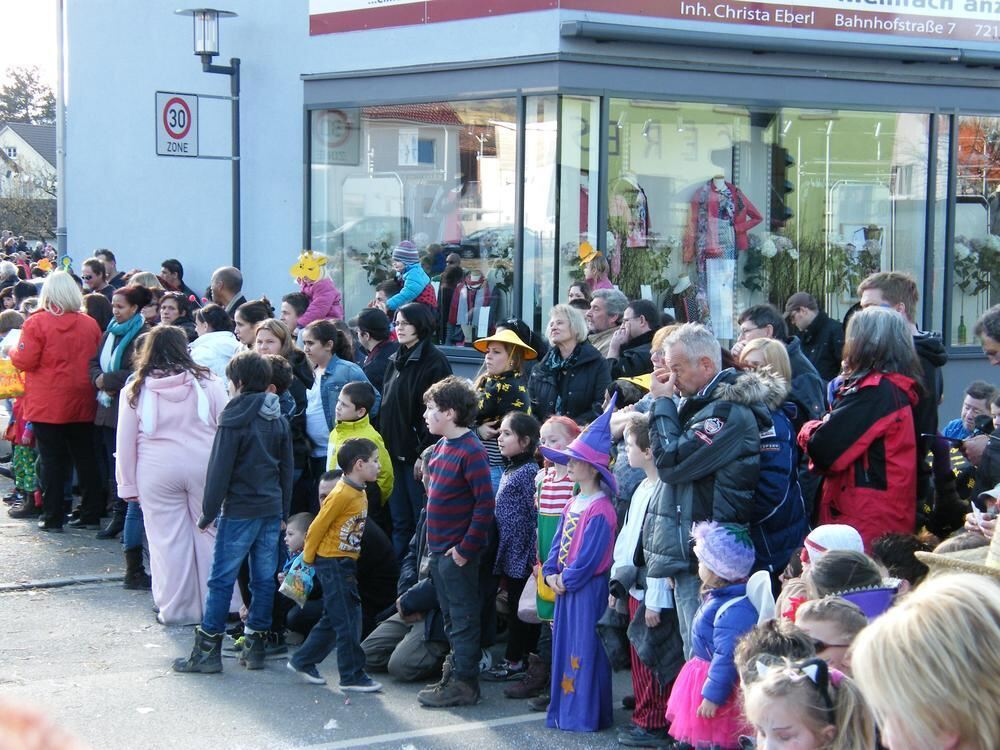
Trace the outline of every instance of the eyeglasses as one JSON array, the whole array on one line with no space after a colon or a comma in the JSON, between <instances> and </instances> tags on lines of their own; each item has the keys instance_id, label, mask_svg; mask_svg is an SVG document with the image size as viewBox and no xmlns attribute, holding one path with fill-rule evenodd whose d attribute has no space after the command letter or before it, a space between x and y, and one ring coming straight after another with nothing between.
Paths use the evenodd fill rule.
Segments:
<instances>
[{"instance_id":1,"label":"eyeglasses","mask_svg":"<svg viewBox=\"0 0 1000 750\"><path fill-rule=\"evenodd\" d=\"M454 260L446 260L446 264L449 265L458 265L460 264L460 260L456 259Z\"/></svg>"},{"instance_id":2,"label":"eyeglasses","mask_svg":"<svg viewBox=\"0 0 1000 750\"><path fill-rule=\"evenodd\" d=\"M749 328L740 328L740 336L744 336L756 330L763 330L764 326L753 326Z\"/></svg>"},{"instance_id":3,"label":"eyeglasses","mask_svg":"<svg viewBox=\"0 0 1000 750\"><path fill-rule=\"evenodd\" d=\"M81 279L85 281L91 280L96 277L92 275L83 275L82 274Z\"/></svg>"},{"instance_id":4,"label":"eyeglasses","mask_svg":"<svg viewBox=\"0 0 1000 750\"><path fill-rule=\"evenodd\" d=\"M823 641L816 639L812 639L815 652L818 654L830 648L849 648L851 644L829 644Z\"/></svg>"}]
</instances>

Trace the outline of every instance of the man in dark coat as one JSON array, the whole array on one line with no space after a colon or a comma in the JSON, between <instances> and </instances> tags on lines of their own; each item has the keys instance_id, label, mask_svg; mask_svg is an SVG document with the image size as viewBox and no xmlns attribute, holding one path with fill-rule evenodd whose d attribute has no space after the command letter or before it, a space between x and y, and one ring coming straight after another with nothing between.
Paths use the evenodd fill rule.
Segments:
<instances>
[{"instance_id":1,"label":"man in dark coat","mask_svg":"<svg viewBox=\"0 0 1000 750\"><path fill-rule=\"evenodd\" d=\"M651 348L653 335L659 326L659 317L655 304L647 300L639 299L630 302L623 315L621 325L612 337L609 346L607 358L610 365L612 379L636 376L652 372Z\"/></svg>"},{"instance_id":2,"label":"man in dark coat","mask_svg":"<svg viewBox=\"0 0 1000 750\"><path fill-rule=\"evenodd\" d=\"M844 335L843 327L840 322L832 319L824 312L820 310L817 301L811 294L804 292L797 292L788 299L785 308L786 315L798 332L804 354L814 366L824 380L829 381L833 379L840 373Z\"/></svg>"},{"instance_id":3,"label":"man in dark coat","mask_svg":"<svg viewBox=\"0 0 1000 750\"><path fill-rule=\"evenodd\" d=\"M383 389L385 375L390 357L399 349L399 344L390 338L390 322L385 313L376 308L364 308L348 325L357 332L357 340L366 355L362 364L362 368L372 385L381 393Z\"/></svg>"}]
</instances>

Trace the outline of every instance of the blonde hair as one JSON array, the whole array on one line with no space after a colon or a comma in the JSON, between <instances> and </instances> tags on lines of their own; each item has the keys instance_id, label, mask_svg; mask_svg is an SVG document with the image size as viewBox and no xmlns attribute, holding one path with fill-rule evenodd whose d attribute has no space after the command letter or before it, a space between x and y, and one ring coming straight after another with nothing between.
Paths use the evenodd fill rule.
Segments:
<instances>
[{"instance_id":1,"label":"blonde hair","mask_svg":"<svg viewBox=\"0 0 1000 750\"><path fill-rule=\"evenodd\" d=\"M805 602L796 610L796 624L805 620L831 622L835 624L849 640L853 640L868 624L867 618L859 606L841 597L832 596Z\"/></svg>"},{"instance_id":2,"label":"blonde hair","mask_svg":"<svg viewBox=\"0 0 1000 750\"><path fill-rule=\"evenodd\" d=\"M279 354L287 359L290 357L294 349L294 338L285 323L279 320L272 318L267 318L258 323L254 328L254 340L261 330L266 330L281 342L281 350Z\"/></svg>"},{"instance_id":3,"label":"blonde hair","mask_svg":"<svg viewBox=\"0 0 1000 750\"><path fill-rule=\"evenodd\" d=\"M915 750L939 746L936 740L943 734L958 734L958 745L969 750L993 750L1000 747L1000 726L996 712L1000 697L1000 584L986 577L968 573L952 573L927 580L859 634L852 650L852 669L881 726L903 728L910 735L907 745ZM930 744L920 744L918 738L926 738Z\"/></svg>"},{"instance_id":4,"label":"blonde hair","mask_svg":"<svg viewBox=\"0 0 1000 750\"><path fill-rule=\"evenodd\" d=\"M131 275L128 280L128 284L142 286L148 289L153 290L166 291L157 276L151 272L143 271Z\"/></svg>"},{"instance_id":5,"label":"blonde hair","mask_svg":"<svg viewBox=\"0 0 1000 750\"><path fill-rule=\"evenodd\" d=\"M583 313L579 310L566 304L557 304L550 310L549 319L559 316L564 318L568 323L579 344L586 341L589 333Z\"/></svg>"},{"instance_id":6,"label":"blonde hair","mask_svg":"<svg viewBox=\"0 0 1000 750\"><path fill-rule=\"evenodd\" d=\"M759 338L748 341L740 353L740 363L744 365L747 354L759 350L764 359L766 365L770 367L772 372L784 380L786 388L790 386L792 375L790 361L785 345L779 341L769 338Z\"/></svg>"},{"instance_id":7,"label":"blonde hair","mask_svg":"<svg viewBox=\"0 0 1000 750\"><path fill-rule=\"evenodd\" d=\"M680 327L680 324L672 324L659 328L654 334L651 343L651 351L662 351L664 342L668 336Z\"/></svg>"},{"instance_id":8,"label":"blonde hair","mask_svg":"<svg viewBox=\"0 0 1000 750\"><path fill-rule=\"evenodd\" d=\"M61 315L67 312L83 312L83 297L80 287L70 274L65 271L54 271L45 280L38 298L38 308L45 310L55 315Z\"/></svg>"},{"instance_id":9,"label":"blonde hair","mask_svg":"<svg viewBox=\"0 0 1000 750\"><path fill-rule=\"evenodd\" d=\"M820 687L802 671L801 665L785 661L745 688L743 712L750 723L759 726L765 706L770 703L782 700L795 706L803 723L818 737L828 727L834 727L834 737L821 746L823 750L872 750L875 746L875 733L873 716L855 682L841 674L836 686L830 678L825 697Z\"/></svg>"}]
</instances>

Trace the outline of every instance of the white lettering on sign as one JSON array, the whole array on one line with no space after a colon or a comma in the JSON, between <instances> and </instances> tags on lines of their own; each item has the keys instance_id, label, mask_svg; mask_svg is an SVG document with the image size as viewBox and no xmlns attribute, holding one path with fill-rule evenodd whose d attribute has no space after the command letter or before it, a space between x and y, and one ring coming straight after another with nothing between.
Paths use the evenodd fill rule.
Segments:
<instances>
[{"instance_id":1,"label":"white lettering on sign","mask_svg":"<svg viewBox=\"0 0 1000 750\"><path fill-rule=\"evenodd\" d=\"M167 156L198 157L198 99L196 95L165 92L156 92L156 126L157 154Z\"/></svg>"}]
</instances>

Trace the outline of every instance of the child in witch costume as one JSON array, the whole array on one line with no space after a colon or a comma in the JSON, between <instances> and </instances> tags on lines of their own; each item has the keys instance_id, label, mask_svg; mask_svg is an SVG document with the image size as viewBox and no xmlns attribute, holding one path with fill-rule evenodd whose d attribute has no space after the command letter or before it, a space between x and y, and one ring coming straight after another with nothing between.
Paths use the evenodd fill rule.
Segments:
<instances>
[{"instance_id":1,"label":"child in witch costume","mask_svg":"<svg viewBox=\"0 0 1000 750\"><path fill-rule=\"evenodd\" d=\"M607 607L608 581L616 530L616 514L611 498L615 496L616 483L609 466L611 439L609 423L615 400L613 396L607 410L590 425L563 452L542 447L543 456L556 463L569 465L569 476L579 486L579 492L566 506L543 571L545 581L556 593L552 657L551 697L546 726L571 731L599 731L612 725L611 670L607 656L596 634L596 623Z\"/></svg>"}]
</instances>

